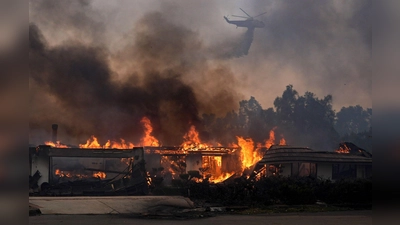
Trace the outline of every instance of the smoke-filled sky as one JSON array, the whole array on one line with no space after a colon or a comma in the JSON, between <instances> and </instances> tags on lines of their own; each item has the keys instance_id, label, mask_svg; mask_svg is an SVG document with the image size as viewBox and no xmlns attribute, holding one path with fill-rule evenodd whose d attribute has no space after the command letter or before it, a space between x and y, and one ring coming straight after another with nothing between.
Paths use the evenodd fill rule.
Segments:
<instances>
[{"instance_id":1,"label":"smoke-filled sky","mask_svg":"<svg viewBox=\"0 0 400 225\"><path fill-rule=\"evenodd\" d=\"M31 128L38 134L33 139L43 139L42 130L49 128L51 123L59 123L68 134L78 136L96 132L115 137L134 132L142 116L149 116L155 124L155 130L165 140L177 140L190 124L197 124L200 113L214 113L220 116L239 107L239 101L254 96L264 108L272 107L274 99L281 95L286 85L291 84L301 94L309 90L321 98L330 93L333 97L333 107L338 111L343 106L358 105L371 108L371 0L292 1L264 0L224 0L214 1L172 0L158 1L154 0L114 1L102 0L88 1L37 0L30 2L30 52ZM265 28L257 28L248 55L237 58L230 54L244 36L246 28L237 28L222 18L228 15L243 15L239 8L245 9L252 16L265 12L259 19L265 23Z\"/></svg>"}]
</instances>

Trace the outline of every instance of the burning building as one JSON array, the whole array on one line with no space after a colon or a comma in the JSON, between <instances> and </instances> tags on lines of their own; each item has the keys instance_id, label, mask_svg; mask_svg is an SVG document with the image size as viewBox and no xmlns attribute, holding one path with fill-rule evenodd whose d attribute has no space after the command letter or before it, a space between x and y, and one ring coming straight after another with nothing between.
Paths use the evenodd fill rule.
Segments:
<instances>
[{"instance_id":1,"label":"burning building","mask_svg":"<svg viewBox=\"0 0 400 225\"><path fill-rule=\"evenodd\" d=\"M42 191L50 186L60 190L62 185L74 183L81 186L72 191L70 185L64 192L71 194L80 194L92 192L103 193L105 189L110 193L119 193L142 194L147 193L146 187L161 185L171 185L174 180L186 180L207 181L211 183L221 182L233 176L240 176L251 173L254 166L261 158L270 145L275 143L274 130L270 131L270 138L265 142L265 146L261 144L255 144L251 138L237 137L237 142L225 147L218 144L203 143L195 126L191 126L189 130L183 137L183 142L178 146L161 146L159 140L152 135L152 128L150 120L145 117L141 120L144 130L144 134L138 146L125 140L115 141L109 140L102 145L95 136L91 136L85 143L74 146L64 144L57 140L57 124L52 125L52 141L46 141L44 145L30 147L30 172L31 188ZM117 191L115 182L123 183ZM82 184L87 185L83 189ZM94 191L97 187L100 190Z\"/></svg>"},{"instance_id":2,"label":"burning building","mask_svg":"<svg viewBox=\"0 0 400 225\"><path fill-rule=\"evenodd\" d=\"M178 146L162 146L156 137L152 133L153 128L149 119L145 117L141 120L144 132L139 144L134 144L123 139L116 141L111 139L102 144L95 136L91 136L85 143L74 146L64 144L57 140L57 124L52 124L52 141L46 141L44 145L30 147L30 188L43 194L62 195L107 194L147 194L152 187L173 185L174 181L179 182L186 180L205 181L212 183L222 182L232 177L270 176L274 175L287 176L309 176L335 180L343 178L366 178L372 176L372 155L366 151L350 143L341 143L339 147L335 152L317 151L304 147L287 146L283 136L279 141L275 139L275 127L270 131L269 137L264 144L254 142L251 138L237 137L237 142L224 146L218 143L206 143L201 141L199 133L195 126L191 126L187 133L183 136L183 142Z\"/></svg>"},{"instance_id":3,"label":"burning building","mask_svg":"<svg viewBox=\"0 0 400 225\"><path fill-rule=\"evenodd\" d=\"M184 135L182 144L178 146L161 146L159 140L152 135L151 121L144 117L141 122L144 126L144 134L139 145L123 140L117 141L109 140L102 145L95 136L91 136L85 143L78 146L72 146L64 144L57 140L57 124L52 126L52 140L42 145L30 147L30 188L38 193L56 195L105 195L128 194L132 195L147 194L152 187L171 185L176 181L193 180L200 182L205 181L212 183L222 182L231 177L287 176L309 176L335 180L345 178L367 178L372 176L372 155L351 143L341 143L338 150L334 152L317 151L304 147L288 146L283 138L276 144L275 139L274 129L270 130L269 138L264 144L256 143L250 138L237 137L237 144L233 143L226 147L220 145L214 146L201 141L195 126L191 126L188 132Z\"/></svg>"}]
</instances>

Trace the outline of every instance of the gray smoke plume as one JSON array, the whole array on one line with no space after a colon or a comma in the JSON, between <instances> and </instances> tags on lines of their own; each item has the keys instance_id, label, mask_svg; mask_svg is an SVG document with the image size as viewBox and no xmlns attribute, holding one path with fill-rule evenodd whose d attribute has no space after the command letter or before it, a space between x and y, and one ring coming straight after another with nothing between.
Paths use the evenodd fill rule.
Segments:
<instances>
[{"instance_id":1,"label":"gray smoke plume","mask_svg":"<svg viewBox=\"0 0 400 225\"><path fill-rule=\"evenodd\" d=\"M339 1L263 1L259 0L241 1L182 1L176 0L119 2L98 0L62 1L38 0L30 3L30 54L31 74L30 78L31 108L30 126L32 139L37 143L49 138L45 131L49 130L52 123L60 124L60 135L67 134L62 141L75 143L84 141L89 135L94 134L104 139L121 137L135 142L142 134L140 118L148 115L154 124L155 134L165 144L179 144L190 123L202 127L198 117L203 113L213 113L224 116L226 112L237 109L240 100L253 96L266 108L271 107L274 99L281 94L286 85L291 84L301 93L310 91L319 96L332 95L334 108L339 109L343 106L360 104L365 107L371 107L370 51L371 29L370 15L371 0ZM254 30L254 36L246 35L246 28L237 28L225 22L222 16L240 13L239 7L254 15L267 11L265 15L258 18L266 24L265 28ZM233 57L236 49L242 49L243 57Z\"/></svg>"}]
</instances>

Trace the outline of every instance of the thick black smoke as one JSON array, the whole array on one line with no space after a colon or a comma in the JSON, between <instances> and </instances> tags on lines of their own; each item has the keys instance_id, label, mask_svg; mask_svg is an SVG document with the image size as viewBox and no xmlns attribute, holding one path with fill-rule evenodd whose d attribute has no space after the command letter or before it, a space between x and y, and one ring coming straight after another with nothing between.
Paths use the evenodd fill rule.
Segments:
<instances>
[{"instance_id":1,"label":"thick black smoke","mask_svg":"<svg viewBox=\"0 0 400 225\"><path fill-rule=\"evenodd\" d=\"M134 135L140 135L142 130L138 122L144 115L156 120L162 116L171 116L168 108L173 108L173 120L177 122L171 130L181 129L185 130L190 123L198 122L197 100L191 88L179 79L179 75L172 71L167 75L163 76L156 71L149 74L141 87L130 83L120 84L111 83L112 73L108 66L104 49L89 47L78 44L71 44L49 49L41 38L39 29L33 23L30 27L31 65L31 76L36 84L36 88L44 90L55 97L63 112L59 112L59 117L72 114L74 118L65 125L61 122L60 126L71 127L71 131L80 130L88 135L92 133L97 135L101 138L116 138L120 137L127 138L127 134L122 132L127 129ZM166 139L182 138L174 136L174 132L167 132ZM35 114L32 123L37 119L44 116ZM46 126L50 122L41 120ZM55 123L61 118L53 118ZM50 110L55 106L49 105L48 109ZM181 123L175 120L180 117Z\"/></svg>"},{"instance_id":2,"label":"thick black smoke","mask_svg":"<svg viewBox=\"0 0 400 225\"><path fill-rule=\"evenodd\" d=\"M132 34L134 38L122 50L112 53L97 44L92 45L76 40L69 40L55 46L50 46L38 26L32 23L30 29L31 104L32 108L30 122L32 142L39 143L49 139L47 133L42 130L49 130L50 124L57 123L66 135L58 138L65 142L80 143L93 134L103 142L108 139L123 139L137 143L144 132L140 121L143 116L149 117L153 124L155 136L164 144L179 144L190 125L195 125L201 130L200 112L215 112L221 114L233 108L238 99L233 89L235 81L231 72L224 65L214 66L209 65L205 57L206 51L195 32L167 21L161 12L148 13L136 24Z\"/></svg>"}]
</instances>

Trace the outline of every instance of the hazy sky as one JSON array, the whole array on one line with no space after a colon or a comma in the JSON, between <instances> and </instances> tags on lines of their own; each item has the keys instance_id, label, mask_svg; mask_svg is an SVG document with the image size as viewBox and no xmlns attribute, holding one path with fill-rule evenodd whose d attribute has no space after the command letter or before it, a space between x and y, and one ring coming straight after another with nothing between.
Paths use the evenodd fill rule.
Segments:
<instances>
[{"instance_id":1,"label":"hazy sky","mask_svg":"<svg viewBox=\"0 0 400 225\"><path fill-rule=\"evenodd\" d=\"M137 21L147 13L160 10L168 21L191 30L196 34L203 45L213 47L245 33L245 28L236 28L223 20L223 15L244 15L238 8L242 8L252 15L268 12L259 18L266 24L266 29L256 29L253 44L247 57L218 60L229 68L238 80L237 91L246 99L253 95L266 108L271 106L275 97L281 94L287 84L292 84L301 95L306 91L314 92L320 97L329 94L333 95L335 109L343 106L359 104L365 107L371 107L370 44L371 27L369 18L371 7L370 1L362 0L348 1L344 0L324 1L291 1L223 0L217 1L171 0L163 1L151 0L119 1L98 0L94 1L75 1L80 3L69 3L58 8L30 7L32 21L39 26L50 43L58 44L68 39L80 38L89 42L100 42L112 51L123 48L129 36ZM80 17L82 21L74 21ZM84 7L78 5L83 3Z\"/></svg>"}]
</instances>

